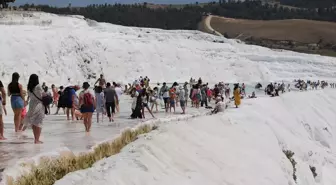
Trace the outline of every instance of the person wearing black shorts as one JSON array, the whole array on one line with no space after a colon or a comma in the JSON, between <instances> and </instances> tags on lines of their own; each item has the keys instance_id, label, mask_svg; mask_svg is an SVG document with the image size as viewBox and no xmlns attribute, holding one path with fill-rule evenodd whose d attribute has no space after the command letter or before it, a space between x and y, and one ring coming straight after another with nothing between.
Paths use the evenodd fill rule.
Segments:
<instances>
[{"instance_id":1,"label":"person wearing black shorts","mask_svg":"<svg viewBox=\"0 0 336 185\"><path fill-rule=\"evenodd\" d=\"M164 102L165 105L169 103L169 99L171 99L169 97L165 97L163 98Z\"/></svg>"},{"instance_id":2,"label":"person wearing black shorts","mask_svg":"<svg viewBox=\"0 0 336 185\"><path fill-rule=\"evenodd\" d=\"M168 112L169 104L170 104L169 99L170 99L169 96L169 89L164 81L163 85L160 90L160 96L164 97L163 98L166 112Z\"/></svg>"},{"instance_id":3,"label":"person wearing black shorts","mask_svg":"<svg viewBox=\"0 0 336 185\"><path fill-rule=\"evenodd\" d=\"M117 94L114 88L114 87L111 86L111 83L107 83L107 85L105 89L104 90L105 104L108 117L110 122L113 121L113 117L115 113L115 106L116 106L115 102L118 101L119 101L118 98Z\"/></svg>"}]
</instances>

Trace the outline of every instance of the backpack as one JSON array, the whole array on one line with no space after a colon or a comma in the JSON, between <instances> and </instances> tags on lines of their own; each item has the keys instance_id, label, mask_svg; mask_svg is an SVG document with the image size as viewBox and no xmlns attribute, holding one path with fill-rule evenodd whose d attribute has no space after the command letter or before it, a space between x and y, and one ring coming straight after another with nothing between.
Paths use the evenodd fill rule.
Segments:
<instances>
[{"instance_id":1,"label":"backpack","mask_svg":"<svg viewBox=\"0 0 336 185\"><path fill-rule=\"evenodd\" d=\"M36 95L33 91L32 93L38 100L42 102L42 104L46 107L50 105L52 103L53 99L50 95L44 96L43 95L41 100L37 95L36 97Z\"/></svg>"},{"instance_id":2,"label":"backpack","mask_svg":"<svg viewBox=\"0 0 336 185\"><path fill-rule=\"evenodd\" d=\"M70 90L74 88L71 87L66 87L63 92L62 97L63 95L62 99L64 102L68 102L70 93Z\"/></svg>"},{"instance_id":3,"label":"backpack","mask_svg":"<svg viewBox=\"0 0 336 185\"><path fill-rule=\"evenodd\" d=\"M90 92L86 92L85 94L84 92L83 99L83 106L88 107L92 107L93 105L93 97L91 93Z\"/></svg>"},{"instance_id":4,"label":"backpack","mask_svg":"<svg viewBox=\"0 0 336 185\"><path fill-rule=\"evenodd\" d=\"M48 106L53 102L53 98L49 95L45 96L42 97L42 102L44 106Z\"/></svg>"}]
</instances>

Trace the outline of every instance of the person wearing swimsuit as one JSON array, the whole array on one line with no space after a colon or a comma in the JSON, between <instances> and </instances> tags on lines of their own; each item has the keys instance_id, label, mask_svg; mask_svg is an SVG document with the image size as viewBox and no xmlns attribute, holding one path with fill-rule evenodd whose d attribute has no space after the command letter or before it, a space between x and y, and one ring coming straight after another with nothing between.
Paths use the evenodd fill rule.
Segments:
<instances>
[{"instance_id":1,"label":"person wearing swimsuit","mask_svg":"<svg viewBox=\"0 0 336 185\"><path fill-rule=\"evenodd\" d=\"M98 85L104 89L105 89L106 85L106 81L103 75L104 74L101 74L99 79L95 82L94 86L98 83L100 84Z\"/></svg>"},{"instance_id":2,"label":"person wearing swimsuit","mask_svg":"<svg viewBox=\"0 0 336 185\"><path fill-rule=\"evenodd\" d=\"M21 122L21 115L22 109L23 109L25 104L24 99L22 88L22 85L18 82L20 77L18 73L17 74L16 72L12 74L12 81L8 86L8 96L12 97L11 98L11 106L13 110L14 114L14 120L15 128L15 132L19 132L21 130L19 129Z\"/></svg>"}]
</instances>

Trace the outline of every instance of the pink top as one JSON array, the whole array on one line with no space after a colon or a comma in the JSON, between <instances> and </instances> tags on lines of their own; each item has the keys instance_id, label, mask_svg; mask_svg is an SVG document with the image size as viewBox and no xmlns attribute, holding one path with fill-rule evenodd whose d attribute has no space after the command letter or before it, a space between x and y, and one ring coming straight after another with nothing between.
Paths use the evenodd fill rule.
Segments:
<instances>
[{"instance_id":1,"label":"pink top","mask_svg":"<svg viewBox=\"0 0 336 185\"><path fill-rule=\"evenodd\" d=\"M207 96L212 96L212 92L209 88L207 91Z\"/></svg>"},{"instance_id":2,"label":"pink top","mask_svg":"<svg viewBox=\"0 0 336 185\"><path fill-rule=\"evenodd\" d=\"M21 117L25 118L24 117L26 116L27 112L27 110L25 106L22 110L21 115Z\"/></svg>"}]
</instances>

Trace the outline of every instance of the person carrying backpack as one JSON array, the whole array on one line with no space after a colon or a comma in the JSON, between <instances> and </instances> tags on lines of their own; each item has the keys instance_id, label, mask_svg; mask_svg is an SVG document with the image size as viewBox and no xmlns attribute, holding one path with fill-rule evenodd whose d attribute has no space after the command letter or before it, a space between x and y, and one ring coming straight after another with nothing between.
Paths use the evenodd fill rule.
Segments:
<instances>
[{"instance_id":1,"label":"person carrying backpack","mask_svg":"<svg viewBox=\"0 0 336 185\"><path fill-rule=\"evenodd\" d=\"M57 109L55 115L57 115L61 107L63 109L64 115L65 113L65 100L64 91L64 87L62 86L60 86L58 93L58 98Z\"/></svg>"},{"instance_id":2,"label":"person carrying backpack","mask_svg":"<svg viewBox=\"0 0 336 185\"><path fill-rule=\"evenodd\" d=\"M65 88L63 94L64 92L64 98L66 110L67 118L67 120L70 120L70 110L71 112L72 121L76 120L75 119L74 114L75 110L75 106L74 106L76 95L76 91L80 89L79 86L75 85L77 86L69 86Z\"/></svg>"},{"instance_id":3,"label":"person carrying backpack","mask_svg":"<svg viewBox=\"0 0 336 185\"><path fill-rule=\"evenodd\" d=\"M79 102L80 108L83 118L85 129L87 133L90 132L91 127L92 123L92 116L94 111L96 107L96 101L92 92L90 92L89 88L90 86L88 82L84 82L82 87L83 89L79 96Z\"/></svg>"},{"instance_id":4,"label":"person carrying backpack","mask_svg":"<svg viewBox=\"0 0 336 185\"><path fill-rule=\"evenodd\" d=\"M116 106L116 102L119 102L119 96L118 96L116 91L114 87L111 86L111 82L110 84L108 81L106 89L104 90L105 106L108 117L110 122L113 121L114 121L115 110Z\"/></svg>"},{"instance_id":5,"label":"person carrying backpack","mask_svg":"<svg viewBox=\"0 0 336 185\"><path fill-rule=\"evenodd\" d=\"M48 90L48 86L45 86L44 90L43 88L44 92L42 94L42 100L45 107L45 113L46 115L50 114L51 110L50 112L50 105L52 104L53 100L51 93Z\"/></svg>"}]
</instances>

